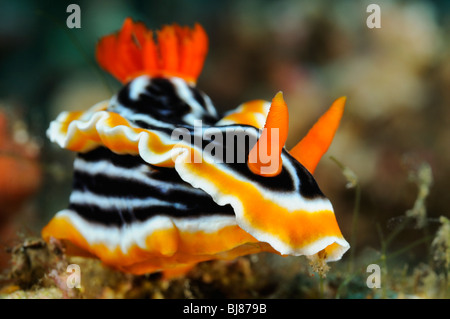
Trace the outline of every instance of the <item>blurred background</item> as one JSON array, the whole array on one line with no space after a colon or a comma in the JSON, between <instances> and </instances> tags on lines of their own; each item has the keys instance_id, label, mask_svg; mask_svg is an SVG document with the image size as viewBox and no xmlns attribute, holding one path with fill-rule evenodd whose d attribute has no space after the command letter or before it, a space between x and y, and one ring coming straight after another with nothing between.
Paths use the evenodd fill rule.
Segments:
<instances>
[{"instance_id":1,"label":"blurred background","mask_svg":"<svg viewBox=\"0 0 450 319\"><path fill-rule=\"evenodd\" d=\"M435 231L439 225L439 216L449 216L450 158L450 1L303 1L293 0L271 1L138 1L0 1L0 185L0 244L5 247L13 246L20 236L39 235L40 230L56 212L66 207L70 192L73 154L50 143L44 134L50 122L63 110L85 109L102 100L110 98L120 85L97 66L94 57L96 41L102 36L118 30L127 16L143 21L150 28L156 29L174 22L184 25L202 24L209 36L211 48L197 86L209 95L220 111L227 111L250 99L269 99L282 90L290 111L290 127L287 148L294 146L337 97L348 96L343 119L332 146L317 168L315 176L324 193L332 200L343 235L349 240L356 228L355 255L370 247L380 249L380 233L389 234L414 206L419 194L420 177L415 173L425 162L432 171L424 183L430 186L424 199L426 229L410 223L392 245L401 247ZM355 188L350 188L340 166L331 160L331 155L357 176L361 194L357 227L352 226L355 203ZM81 9L81 29L70 29L66 27L67 5L77 2ZM368 29L366 8L372 2L381 7L381 29ZM427 257L429 240L402 255L418 263Z\"/></svg>"}]
</instances>

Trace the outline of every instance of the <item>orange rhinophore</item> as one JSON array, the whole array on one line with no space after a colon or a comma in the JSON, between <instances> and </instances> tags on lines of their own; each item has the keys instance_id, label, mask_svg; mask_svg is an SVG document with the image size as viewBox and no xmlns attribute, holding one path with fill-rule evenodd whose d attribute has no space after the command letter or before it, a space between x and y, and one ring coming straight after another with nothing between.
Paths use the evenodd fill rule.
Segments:
<instances>
[{"instance_id":1,"label":"orange rhinophore","mask_svg":"<svg viewBox=\"0 0 450 319\"><path fill-rule=\"evenodd\" d=\"M301 163L313 174L318 163L329 147L337 130L343 113L346 100L346 97L341 97L334 102L330 108L317 122L307 134L296 146L291 149L290 154L296 158Z\"/></svg>"},{"instance_id":2,"label":"orange rhinophore","mask_svg":"<svg viewBox=\"0 0 450 319\"><path fill-rule=\"evenodd\" d=\"M86 111L63 112L50 125L47 134L52 141L65 148L77 153L74 163L74 181L68 207L56 214L42 232L44 239L56 238L65 243L69 253L97 257L109 266L135 274L163 271L168 276L183 273L199 262L217 259L230 259L249 254L267 252L283 255L318 257L326 261L338 261L349 247L340 230L331 203L322 192L311 174L332 139L342 113L343 101L337 102L319 121L301 143L289 153L284 146L288 131L288 108L280 91L271 102L256 100L245 103L222 116L218 113L209 97L195 86L207 51L207 37L202 27L197 24L192 28L168 25L155 33L127 18L121 30L100 40L96 54L100 65L124 84L110 100L98 103Z\"/></svg>"},{"instance_id":3,"label":"orange rhinophore","mask_svg":"<svg viewBox=\"0 0 450 319\"><path fill-rule=\"evenodd\" d=\"M283 94L279 92L272 101L270 108L264 127L263 131L255 146L251 150L249 154L248 166L252 172L259 175L268 177L277 175L281 172L282 164L281 154L287 138L289 121L288 108L283 98ZM271 167L273 163L276 167Z\"/></svg>"}]
</instances>

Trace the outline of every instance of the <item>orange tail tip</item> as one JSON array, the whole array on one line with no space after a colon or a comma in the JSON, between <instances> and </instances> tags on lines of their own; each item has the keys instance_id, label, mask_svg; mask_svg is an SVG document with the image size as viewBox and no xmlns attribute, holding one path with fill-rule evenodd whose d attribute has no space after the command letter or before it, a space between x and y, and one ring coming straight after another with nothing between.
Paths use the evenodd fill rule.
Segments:
<instances>
[{"instance_id":1,"label":"orange tail tip","mask_svg":"<svg viewBox=\"0 0 450 319\"><path fill-rule=\"evenodd\" d=\"M119 32L101 38L97 46L96 57L99 65L123 83L128 81L140 75L146 74L152 76L174 76L182 78L191 83L195 83L202 69L208 49L208 39L204 29L197 23L193 28L170 25L164 26L161 30L156 32L156 44L153 32L147 29L143 23L133 22L131 18L127 18Z\"/></svg>"},{"instance_id":2,"label":"orange tail tip","mask_svg":"<svg viewBox=\"0 0 450 319\"><path fill-rule=\"evenodd\" d=\"M270 108L262 134L255 145L251 150L249 154L248 165L249 169L255 174L268 177L275 176L281 172L282 164L281 153L287 138L289 117L288 112L288 108L285 101L284 101L282 92L278 92L273 99Z\"/></svg>"},{"instance_id":3,"label":"orange tail tip","mask_svg":"<svg viewBox=\"0 0 450 319\"><path fill-rule=\"evenodd\" d=\"M338 128L343 113L346 100L346 97L341 97L334 102L327 112L323 114L303 139L295 146L291 149L290 154L300 162L304 167L308 169L311 174L313 174L317 165L322 157L328 149Z\"/></svg>"}]
</instances>

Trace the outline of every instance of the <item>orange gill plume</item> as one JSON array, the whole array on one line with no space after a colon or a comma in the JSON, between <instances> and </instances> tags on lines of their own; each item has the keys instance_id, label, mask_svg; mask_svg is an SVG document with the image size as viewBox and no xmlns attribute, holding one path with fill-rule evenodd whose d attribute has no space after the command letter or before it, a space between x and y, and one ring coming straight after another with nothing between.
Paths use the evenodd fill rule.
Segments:
<instances>
[{"instance_id":1,"label":"orange gill plume","mask_svg":"<svg viewBox=\"0 0 450 319\"><path fill-rule=\"evenodd\" d=\"M100 66L110 73L124 84L137 76L146 74L153 77L164 76L173 76L181 78L194 85L201 71L208 49L208 39L204 30L199 24L195 24L193 29L176 25L166 25L161 30L156 32L156 44L153 32L140 22L133 22L131 18L127 18L119 32L101 38L97 46L96 57Z\"/></svg>"},{"instance_id":2,"label":"orange gill plume","mask_svg":"<svg viewBox=\"0 0 450 319\"><path fill-rule=\"evenodd\" d=\"M278 175L281 171L282 165L281 153L287 138L288 130L288 109L281 92L279 92L272 101L263 131L255 146L250 150L248 162L249 169L254 173L262 176L269 177ZM341 97L335 101L326 113L322 115L304 138L295 146L291 149L290 154L307 169L312 175L317 165L322 157L328 149L333 139L342 117L346 100L346 97Z\"/></svg>"}]
</instances>

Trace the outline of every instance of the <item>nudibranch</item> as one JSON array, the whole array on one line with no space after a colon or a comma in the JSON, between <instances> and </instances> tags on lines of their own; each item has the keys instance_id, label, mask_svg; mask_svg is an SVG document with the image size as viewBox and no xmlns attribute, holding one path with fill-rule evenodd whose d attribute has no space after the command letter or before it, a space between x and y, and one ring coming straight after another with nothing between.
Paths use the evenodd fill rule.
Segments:
<instances>
[{"instance_id":1,"label":"nudibranch","mask_svg":"<svg viewBox=\"0 0 450 319\"><path fill-rule=\"evenodd\" d=\"M201 71L208 48L208 38L203 28L198 23L194 27L166 26L154 34L143 25L127 18L119 32L103 37L98 44L96 54L99 65L124 85L109 101L102 102L85 111L61 113L51 124L47 132L50 139L61 147L75 152L73 187L68 208L57 213L41 233L44 239L57 238L66 244L68 253L97 257L106 264L126 272L141 274L159 271L174 271L186 269L199 262L217 259L229 259L260 252L272 252L280 255L319 256L326 261L338 261L349 247L340 230L331 203L322 193L312 175L316 165L331 143L344 109L345 98L337 99L300 143L289 152L284 147L288 129L288 111L281 92L271 102L257 100L244 103L221 117L206 94L196 88L196 81ZM185 138L174 138L174 132L183 133Z\"/></svg>"}]
</instances>

